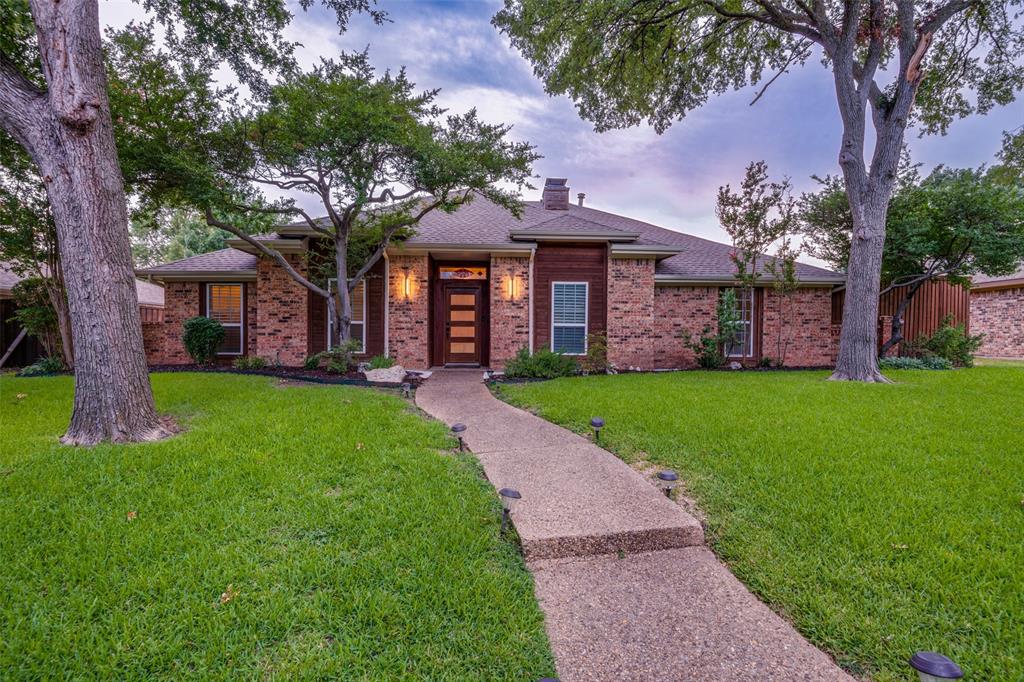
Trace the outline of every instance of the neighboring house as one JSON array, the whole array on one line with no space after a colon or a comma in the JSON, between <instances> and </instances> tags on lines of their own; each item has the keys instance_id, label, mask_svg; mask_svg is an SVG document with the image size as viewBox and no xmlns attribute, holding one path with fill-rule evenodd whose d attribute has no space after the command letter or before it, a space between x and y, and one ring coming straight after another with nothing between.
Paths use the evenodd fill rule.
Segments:
<instances>
[{"instance_id":1,"label":"neighboring house","mask_svg":"<svg viewBox=\"0 0 1024 682\"><path fill-rule=\"evenodd\" d=\"M23 278L11 271L7 263L0 262L0 356L4 355L21 331L21 327L13 316L17 308L13 299L12 288ZM152 342L145 339L147 324L151 326L156 325L157 332L162 330L164 297L163 288L153 283L136 280L136 285L143 326L144 342L148 344ZM26 336L16 346L4 366L11 367L22 367L33 363L44 355L43 347L34 337Z\"/></svg>"},{"instance_id":2,"label":"neighboring house","mask_svg":"<svg viewBox=\"0 0 1024 682\"><path fill-rule=\"evenodd\" d=\"M979 354L987 357L1024 358L1024 265L1018 271L1008 276L998 277L979 276L974 278L970 292L970 330L972 334L985 334Z\"/></svg>"},{"instance_id":3,"label":"neighboring house","mask_svg":"<svg viewBox=\"0 0 1024 682\"><path fill-rule=\"evenodd\" d=\"M361 344L360 358L386 353L408 368L453 365L501 367L522 348L546 348L580 356L587 351L588 335L606 333L609 359L619 368L680 368L694 365L694 355L683 347L682 333L699 334L705 325L714 325L720 291L735 286L732 247L584 206L571 204L565 179L548 179L540 201L527 201L521 221L481 196L451 214L436 211L425 216L412 239L392 246L355 292L353 335ZM327 346L326 302L294 281L270 259L256 256L251 246L236 238L227 249L141 270L139 275L162 282L166 291L164 333L159 344L146 349L152 363L189 363L181 342L181 324L190 317L209 314L227 327L222 359L253 354L292 367ZM792 299L787 365L824 366L834 361L835 344L831 328L831 292L845 276L801 263L797 269L802 286ZM748 365L775 354L780 302L770 288L759 287L752 297L739 296L745 326L734 359ZM261 237L305 273L307 252L322 249L317 233L298 222Z\"/></svg>"}]
</instances>

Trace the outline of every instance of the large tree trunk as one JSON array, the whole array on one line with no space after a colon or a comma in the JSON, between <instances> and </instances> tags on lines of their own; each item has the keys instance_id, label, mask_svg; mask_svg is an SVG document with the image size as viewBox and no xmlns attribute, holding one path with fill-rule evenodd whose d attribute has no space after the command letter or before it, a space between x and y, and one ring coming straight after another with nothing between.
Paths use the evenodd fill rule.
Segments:
<instances>
[{"instance_id":1,"label":"large tree trunk","mask_svg":"<svg viewBox=\"0 0 1024 682\"><path fill-rule=\"evenodd\" d=\"M157 439L165 434L155 410L143 348L140 317L129 244L125 197L114 139L101 46L96 0L31 0L31 9L39 41L41 62L48 89L42 93L20 78L11 65L0 65L0 95L0 124L30 152L44 179L56 226L74 339L75 399L70 426L61 441L68 444L91 445L102 441L125 442Z\"/></svg>"}]
</instances>

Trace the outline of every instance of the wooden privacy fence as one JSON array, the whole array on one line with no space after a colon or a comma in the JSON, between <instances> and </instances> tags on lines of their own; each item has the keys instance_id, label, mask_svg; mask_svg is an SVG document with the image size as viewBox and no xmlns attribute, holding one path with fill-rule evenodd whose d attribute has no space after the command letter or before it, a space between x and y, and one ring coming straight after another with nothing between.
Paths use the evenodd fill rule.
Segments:
<instances>
[{"instance_id":1,"label":"wooden privacy fence","mask_svg":"<svg viewBox=\"0 0 1024 682\"><path fill-rule=\"evenodd\" d=\"M918 291L904 313L903 337L907 341L913 341L922 335L931 335L940 327L943 320L947 315L953 315L953 324L964 324L969 332L970 304L969 290L961 286L952 284L944 280L936 280L925 283ZM890 331L888 322L895 314L898 305L904 294L906 287L898 287L883 294L879 300L879 313L880 323L879 346L888 338ZM845 289L834 291L832 297L832 322L835 326L842 323Z\"/></svg>"},{"instance_id":2,"label":"wooden privacy fence","mask_svg":"<svg viewBox=\"0 0 1024 682\"><path fill-rule=\"evenodd\" d=\"M140 305L140 311L141 321L143 324L150 323L162 323L164 320L164 308L142 305Z\"/></svg>"}]
</instances>

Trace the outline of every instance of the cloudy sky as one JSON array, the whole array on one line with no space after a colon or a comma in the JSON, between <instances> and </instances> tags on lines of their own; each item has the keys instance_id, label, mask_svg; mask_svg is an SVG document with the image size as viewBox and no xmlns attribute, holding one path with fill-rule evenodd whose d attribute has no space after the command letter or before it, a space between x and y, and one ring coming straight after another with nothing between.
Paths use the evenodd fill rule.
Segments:
<instances>
[{"instance_id":1,"label":"cloudy sky","mask_svg":"<svg viewBox=\"0 0 1024 682\"><path fill-rule=\"evenodd\" d=\"M489 22L501 3L483 1L380 1L380 7L390 14L392 21L379 27L364 19L354 19L347 34L339 35L333 16L319 8L306 13L297 8L289 37L303 44L299 57L308 65L342 51L369 48L372 61L381 69L405 66L411 78L422 88L441 88L440 104L458 112L475 106L486 120L513 123L513 136L534 143L543 157L534 167L538 177L568 177L572 193L585 192L589 206L637 217L666 227L728 242L714 215L716 190L721 184L738 182L748 162L764 158L773 177L789 176L797 190L813 188L812 174L838 173L836 159L841 130L830 76L817 60L779 79L755 106L748 106L757 88L749 88L714 99L660 136L646 126L599 134L579 116L568 98L547 96L528 64ZM956 122L945 137L910 138L912 156L927 170L939 163L955 166L974 166L991 162L1000 145L1002 131L1024 125L1024 107L1019 102L983 116ZM101 2L101 21L115 26L141 14L138 6L121 0Z\"/></svg>"}]
</instances>

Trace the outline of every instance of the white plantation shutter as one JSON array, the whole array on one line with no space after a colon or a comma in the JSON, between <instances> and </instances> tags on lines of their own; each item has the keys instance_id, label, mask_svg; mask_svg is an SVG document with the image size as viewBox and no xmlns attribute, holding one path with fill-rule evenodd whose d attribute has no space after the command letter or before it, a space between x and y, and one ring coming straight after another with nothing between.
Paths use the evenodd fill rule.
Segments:
<instances>
[{"instance_id":1,"label":"white plantation shutter","mask_svg":"<svg viewBox=\"0 0 1024 682\"><path fill-rule=\"evenodd\" d=\"M588 284L584 282L554 282L552 286L552 329L551 342L552 350L568 354L585 354L588 317Z\"/></svg>"}]
</instances>

